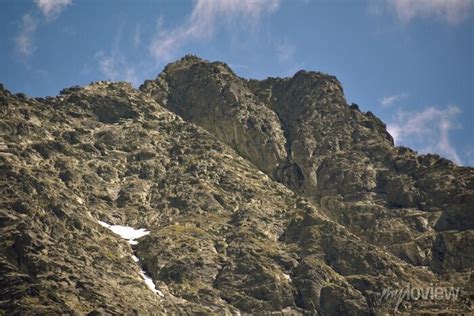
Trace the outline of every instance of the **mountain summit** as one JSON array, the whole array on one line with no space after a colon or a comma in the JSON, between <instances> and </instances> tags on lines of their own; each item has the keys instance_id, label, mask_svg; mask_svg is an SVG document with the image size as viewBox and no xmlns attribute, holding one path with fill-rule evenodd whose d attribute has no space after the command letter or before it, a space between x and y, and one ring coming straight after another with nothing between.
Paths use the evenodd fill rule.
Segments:
<instances>
[{"instance_id":1,"label":"mountain summit","mask_svg":"<svg viewBox=\"0 0 474 316\"><path fill-rule=\"evenodd\" d=\"M1 134L0 153L1 188L0 231L0 315L61 314L88 315L218 314L261 313L336 315L340 314L427 313L468 313L472 311L474 259L474 168L460 167L436 155L419 155L410 149L396 146L382 121L345 100L342 86L334 76L312 71L300 71L291 78L270 78L261 81L239 78L225 63L205 61L191 54L167 66L159 76L136 89L124 82L100 82L64 89L59 96L33 99L21 94L12 94L0 85Z\"/></svg>"}]
</instances>

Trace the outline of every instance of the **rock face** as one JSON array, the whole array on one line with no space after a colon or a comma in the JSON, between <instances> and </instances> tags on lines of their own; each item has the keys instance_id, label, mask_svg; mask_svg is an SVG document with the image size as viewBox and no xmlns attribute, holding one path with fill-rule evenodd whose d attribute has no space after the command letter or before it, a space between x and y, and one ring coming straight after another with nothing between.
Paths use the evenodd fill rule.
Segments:
<instances>
[{"instance_id":1,"label":"rock face","mask_svg":"<svg viewBox=\"0 0 474 316\"><path fill-rule=\"evenodd\" d=\"M474 174L472 168L457 167L447 160L434 155L418 156L409 148L394 147L392 138L387 132L384 124L371 113L362 113L356 105L347 106L340 83L335 77L320 73L301 71L290 79L270 78L264 81L246 80L238 77L225 65L219 62L211 63L192 56L188 56L173 64L169 65L156 80L146 81L140 89L182 117L208 130L274 179L313 202L322 212L368 242L386 247L394 254L412 265L461 271L474 267L474 261L450 263L433 254L435 240L443 240L444 232L454 230L458 242L467 245L473 236L471 230L474 226ZM236 130L249 130L236 136ZM270 122L264 125L247 122ZM265 111L254 110L265 107Z\"/></svg>"},{"instance_id":2,"label":"rock face","mask_svg":"<svg viewBox=\"0 0 474 316\"><path fill-rule=\"evenodd\" d=\"M319 73L300 71L292 78L257 81L238 78L226 64L205 61L191 55L167 66L155 80L148 80L137 90L125 83L103 82L65 89L56 97L32 99L20 94L14 95L0 86L0 180L0 315L59 314L96 315L119 314L228 314L247 313L320 314L324 315L393 313L397 299L380 299L387 288L461 287L457 300L403 300L397 309L403 312L432 313L470 313L473 295L474 171L433 155L420 156L406 148L395 147L383 123L371 114L346 104L341 86L334 77ZM97 222L146 228L150 233L131 245ZM140 274L144 269L162 296L149 289Z\"/></svg>"}]
</instances>

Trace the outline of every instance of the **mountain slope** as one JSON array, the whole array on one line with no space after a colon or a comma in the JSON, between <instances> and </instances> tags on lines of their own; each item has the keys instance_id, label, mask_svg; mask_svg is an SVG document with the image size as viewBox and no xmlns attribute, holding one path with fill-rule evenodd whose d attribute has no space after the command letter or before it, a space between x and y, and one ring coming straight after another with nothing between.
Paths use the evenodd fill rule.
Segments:
<instances>
[{"instance_id":1,"label":"mountain slope","mask_svg":"<svg viewBox=\"0 0 474 316\"><path fill-rule=\"evenodd\" d=\"M0 310L9 315L48 314L144 314L268 312L339 314L393 313L394 301L379 299L384 289L403 284L418 286L463 286L459 300L426 300L403 302L399 310L423 312L467 312L470 308L472 260L469 241L472 235L471 215L464 210L472 189L472 169L456 167L433 156L419 157L407 150L394 148L380 121L340 103L337 108L341 114L316 111L323 101L313 102L310 93L321 94L321 98L343 102L334 79L322 93L317 83L325 75L301 72L291 79L271 79L259 82L237 78L225 64L208 62L189 56L168 66L158 79L146 82L139 92L126 83L99 82L87 86L64 89L58 97L32 99L0 89L2 143L0 147L1 198L0 221ZM389 176L401 176L400 188L394 185L392 200L405 204L405 173L389 168L390 164L412 164L410 157L434 162L422 172L431 199L426 209L408 205L394 205L380 187L378 178L385 168ZM99 220L108 223L147 229L150 233L132 245L99 224ZM441 253L426 256L426 263L413 262L403 256L413 244L430 247ZM383 137L380 151L388 149L394 158L374 154L369 139ZM163 297L147 288L140 274L142 269L150 276ZM443 187L456 193L445 196L449 211L438 205ZM453 177L450 183L431 183L441 173ZM332 149L330 140L337 142L346 152ZM397 226L403 242L391 243L397 231ZM358 132L366 144L352 140ZM375 125L363 130L360 121ZM316 179L309 176L315 167ZM367 185L375 177L377 185ZM383 232L375 241L370 237ZM370 219L382 226L373 227Z\"/></svg>"},{"instance_id":2,"label":"mountain slope","mask_svg":"<svg viewBox=\"0 0 474 316\"><path fill-rule=\"evenodd\" d=\"M452 268L460 272L474 268L473 248L466 248L474 239L474 173L472 168L459 167L435 155L417 155L408 148L394 147L392 138L387 132L384 124L371 113L362 113L356 105L347 106L340 83L335 77L320 73L300 71L292 78L272 78L261 81L240 79L224 64L207 62L193 56L188 56L166 67L156 80L146 81L141 89L182 117L205 128L276 180L309 199L330 217L366 240L380 246L387 246L392 253L413 265L429 267L437 272ZM463 255L443 249L448 244L458 249Z\"/></svg>"}]
</instances>

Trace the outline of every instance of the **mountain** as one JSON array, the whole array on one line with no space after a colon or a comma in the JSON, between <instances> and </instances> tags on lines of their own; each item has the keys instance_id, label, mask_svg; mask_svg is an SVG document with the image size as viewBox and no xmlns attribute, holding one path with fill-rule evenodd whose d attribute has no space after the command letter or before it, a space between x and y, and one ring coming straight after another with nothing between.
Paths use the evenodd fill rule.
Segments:
<instances>
[{"instance_id":1,"label":"mountain","mask_svg":"<svg viewBox=\"0 0 474 316\"><path fill-rule=\"evenodd\" d=\"M0 157L1 190L0 227L0 315L65 314L88 315L128 314L132 315L273 313L286 314L391 314L397 310L410 313L468 313L472 311L474 258L474 168L460 167L436 155L419 155L407 148L395 146L382 121L345 101L342 87L335 77L318 72L300 71L291 78L270 78L261 81L239 78L225 63L205 61L191 54L167 66L159 76L136 89L123 82L98 82L64 89L59 96L35 99L0 88L1 130ZM403 289L460 291L456 297L413 299L413 294L397 299ZM141 238L123 237L110 224L145 230Z\"/></svg>"}]
</instances>

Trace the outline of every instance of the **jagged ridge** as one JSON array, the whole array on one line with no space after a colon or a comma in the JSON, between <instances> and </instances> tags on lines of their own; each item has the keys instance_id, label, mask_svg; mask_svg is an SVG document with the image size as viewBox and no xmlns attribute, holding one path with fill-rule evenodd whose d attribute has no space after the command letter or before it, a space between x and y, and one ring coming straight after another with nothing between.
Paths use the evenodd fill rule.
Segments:
<instances>
[{"instance_id":1,"label":"jagged ridge","mask_svg":"<svg viewBox=\"0 0 474 316\"><path fill-rule=\"evenodd\" d=\"M204 61L194 56L188 56L165 68L156 80L147 81L139 88L184 118L205 128L268 174L294 191L309 198L329 216L369 242L388 247L396 255L413 265L429 267L437 271L452 269L459 271L472 269L474 258L461 256L456 251L439 253L440 244L453 243L454 248L462 248L473 240L472 232L466 232L474 227L474 176L472 168L458 167L447 160L434 155L418 155L408 148L394 147L392 138L387 132L384 124L370 112L362 113L357 105L347 106L342 88L335 77L315 72L300 71L291 78L272 78L261 81L240 79L224 64ZM454 235L447 230L458 230Z\"/></svg>"},{"instance_id":2,"label":"jagged ridge","mask_svg":"<svg viewBox=\"0 0 474 316\"><path fill-rule=\"evenodd\" d=\"M300 72L292 78L251 81L239 78L223 63L211 63L189 56L168 66L156 80L146 81L139 92L126 83L103 82L63 90L56 98L32 99L0 90L2 145L0 171L3 179L0 215L0 309L9 314L102 314L223 313L276 311L329 314L363 314L393 311L393 301L379 301L381 290L398 282L427 286L435 282L445 286L465 284L460 301L408 301L401 310L468 312L472 264L472 216L468 208L472 190L472 169L460 168L434 156L416 156L411 150L395 148L381 121L345 104L340 85L334 77L312 72ZM148 229L151 233L141 239L134 251L165 297L161 298L146 287L132 258L130 245L99 225L96 220ZM418 259L413 247L440 250ZM450 175L451 182L432 182ZM205 128L187 123L181 117Z\"/></svg>"}]
</instances>

